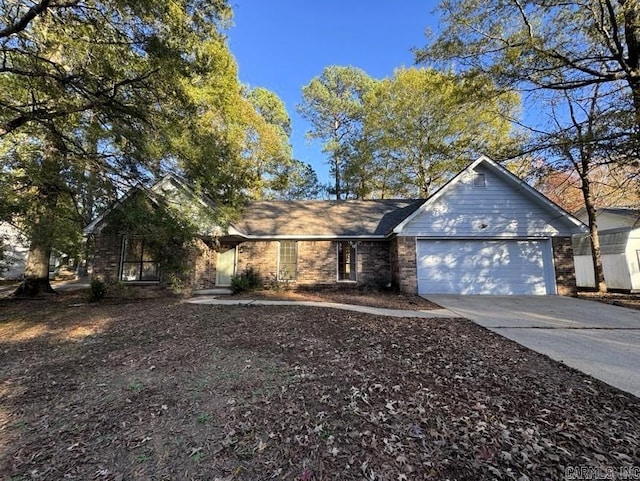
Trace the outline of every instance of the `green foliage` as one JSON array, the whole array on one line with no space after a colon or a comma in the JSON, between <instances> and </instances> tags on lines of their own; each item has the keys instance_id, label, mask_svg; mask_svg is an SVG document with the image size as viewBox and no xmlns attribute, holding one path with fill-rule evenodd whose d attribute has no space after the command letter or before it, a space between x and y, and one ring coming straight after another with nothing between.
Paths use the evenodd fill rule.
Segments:
<instances>
[{"instance_id":1,"label":"green foliage","mask_svg":"<svg viewBox=\"0 0 640 481\"><path fill-rule=\"evenodd\" d=\"M503 93L496 89L488 78L480 76L466 77L429 69L397 69L393 77L380 81L365 97L364 134L358 148L361 161L361 172L356 172L368 188L363 194L381 197L427 197L459 171L471 160L484 154L498 159L504 157L505 149L512 147L511 126L509 119L517 117L520 97L513 93Z\"/></svg>"},{"instance_id":2,"label":"green foliage","mask_svg":"<svg viewBox=\"0 0 640 481\"><path fill-rule=\"evenodd\" d=\"M638 76L627 66L638 65L639 50L628 44L637 34L640 27L640 17L632 15L632 2L611 2L604 0L593 0L587 8L583 2L556 0L541 2L534 0L485 2L478 0L443 0L439 7L442 29L435 41L416 52L418 60L424 62L455 59L460 67L490 74L502 84L524 81L539 87L572 88L605 81L615 81L620 78ZM626 29L627 36L619 34Z\"/></svg>"},{"instance_id":3,"label":"green foliage","mask_svg":"<svg viewBox=\"0 0 640 481\"><path fill-rule=\"evenodd\" d=\"M311 123L312 128L308 133L309 138L322 140L324 150L329 156L330 168L335 180L334 193L338 199L349 196L350 192L344 178L353 150L353 146L361 136L365 96L373 87L376 82L362 70L352 67L331 66L324 69L320 76L316 77L302 89L303 103L297 107L301 116Z\"/></svg>"},{"instance_id":4,"label":"green foliage","mask_svg":"<svg viewBox=\"0 0 640 481\"><path fill-rule=\"evenodd\" d=\"M88 300L91 302L96 302L101 300L105 297L106 293L106 285L102 280L98 279L92 279L88 295Z\"/></svg>"},{"instance_id":5,"label":"green foliage","mask_svg":"<svg viewBox=\"0 0 640 481\"><path fill-rule=\"evenodd\" d=\"M201 413L197 415L196 419L199 424L208 424L212 422L214 418L212 414L208 413Z\"/></svg>"},{"instance_id":6,"label":"green foliage","mask_svg":"<svg viewBox=\"0 0 640 481\"><path fill-rule=\"evenodd\" d=\"M602 111L616 110L617 121L626 117L628 135L624 139L620 138L612 145L624 162L630 156L637 157L640 122L640 21L637 2L624 1L592 0L587 2L554 0L541 2L535 0L486 2L478 0L442 0L439 7L441 31L425 48L416 51L416 58L419 63L449 65L454 62L458 71L487 74L500 87L523 89L536 103L533 107L542 112L533 128L537 130L545 117L550 119L550 127L541 126L547 131L554 127L559 133L564 126L556 125L558 102L563 103L565 93L579 104L588 103L594 88L598 88L598 108ZM562 120L567 121L566 108Z\"/></svg>"},{"instance_id":7,"label":"green foliage","mask_svg":"<svg viewBox=\"0 0 640 481\"><path fill-rule=\"evenodd\" d=\"M292 159L290 163L282 166L271 186L271 193L270 197L281 200L297 200L314 199L318 198L322 187L318 180L317 175L312 166L297 159Z\"/></svg>"},{"instance_id":8,"label":"green foliage","mask_svg":"<svg viewBox=\"0 0 640 481\"><path fill-rule=\"evenodd\" d=\"M252 292L262 287L262 280L258 271L252 267L247 267L243 272L232 277L231 282L231 289L234 294L246 292Z\"/></svg>"},{"instance_id":9,"label":"green foliage","mask_svg":"<svg viewBox=\"0 0 640 481\"><path fill-rule=\"evenodd\" d=\"M106 221L104 234L136 236L144 237L146 246L150 251L154 259L161 265L163 278L176 284L186 271L189 257L194 251L193 240L198 236L198 228L180 208L172 205L168 202L166 197L156 196L151 193L138 190L125 201L120 207L112 212Z\"/></svg>"},{"instance_id":10,"label":"green foliage","mask_svg":"<svg viewBox=\"0 0 640 481\"><path fill-rule=\"evenodd\" d=\"M473 159L482 154L501 159L517 140L512 136L510 120L518 117L520 100L516 93L500 91L485 75L462 76L430 69L398 69L390 79L373 80L360 70L349 67L328 67L321 76L313 79L303 90L304 103L298 107L300 112L313 126L309 137L323 139L325 151L329 154L335 181L333 192L337 197L378 198L427 196Z\"/></svg>"},{"instance_id":11,"label":"green foliage","mask_svg":"<svg viewBox=\"0 0 640 481\"><path fill-rule=\"evenodd\" d=\"M260 183L263 159L287 159L288 144L273 124L283 120L260 110L244 97L237 75L237 66L220 31L232 14L225 0L93 0L61 3L42 2L31 11L32 1L20 0L0 3L0 48L3 60L0 91L0 216L10 218L28 233L34 249L48 252L53 245L74 256L80 251L81 228L128 187L160 176L168 169L178 170L219 205L221 218L228 220L247 195L259 197L264 186ZM257 95L268 106L277 104L276 97L261 89Z\"/></svg>"}]
</instances>

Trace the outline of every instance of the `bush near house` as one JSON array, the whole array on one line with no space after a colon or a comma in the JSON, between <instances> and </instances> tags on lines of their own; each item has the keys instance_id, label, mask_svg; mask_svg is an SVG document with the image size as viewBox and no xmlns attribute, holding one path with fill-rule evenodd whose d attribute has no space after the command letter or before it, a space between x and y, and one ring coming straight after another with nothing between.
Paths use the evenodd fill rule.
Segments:
<instances>
[{"instance_id":1,"label":"bush near house","mask_svg":"<svg viewBox=\"0 0 640 481\"><path fill-rule=\"evenodd\" d=\"M259 271L252 267L248 267L240 274L232 277L231 282L231 289L234 294L238 293L255 291L262 287L262 283Z\"/></svg>"}]
</instances>

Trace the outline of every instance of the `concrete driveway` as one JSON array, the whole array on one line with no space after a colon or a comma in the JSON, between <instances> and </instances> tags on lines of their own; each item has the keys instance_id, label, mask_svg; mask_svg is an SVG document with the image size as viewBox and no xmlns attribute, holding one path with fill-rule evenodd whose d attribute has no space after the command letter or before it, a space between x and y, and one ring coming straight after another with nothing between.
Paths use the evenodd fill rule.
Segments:
<instances>
[{"instance_id":1,"label":"concrete driveway","mask_svg":"<svg viewBox=\"0 0 640 481\"><path fill-rule=\"evenodd\" d=\"M640 311L589 301L557 296L468 296L428 295L427 299L453 312L518 343L599 379L611 385L640 397Z\"/></svg>"}]
</instances>

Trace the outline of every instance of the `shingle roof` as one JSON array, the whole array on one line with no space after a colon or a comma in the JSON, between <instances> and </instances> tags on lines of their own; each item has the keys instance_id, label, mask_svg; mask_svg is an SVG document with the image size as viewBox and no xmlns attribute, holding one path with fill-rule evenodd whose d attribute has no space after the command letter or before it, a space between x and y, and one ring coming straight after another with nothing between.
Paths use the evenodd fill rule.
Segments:
<instances>
[{"instance_id":1,"label":"shingle roof","mask_svg":"<svg viewBox=\"0 0 640 481\"><path fill-rule=\"evenodd\" d=\"M640 209L611 207L609 208L598 208L597 211L601 213L608 213L621 216L628 217L634 219L640 219Z\"/></svg>"},{"instance_id":2,"label":"shingle roof","mask_svg":"<svg viewBox=\"0 0 640 481\"><path fill-rule=\"evenodd\" d=\"M247 204L239 221L232 225L243 236L254 237L289 236L293 238L301 236L336 237L361 237L372 236L376 237L389 235L398 224L424 203L424 199L416 199L402 200L387 200L308 201L258 201Z\"/></svg>"}]
</instances>

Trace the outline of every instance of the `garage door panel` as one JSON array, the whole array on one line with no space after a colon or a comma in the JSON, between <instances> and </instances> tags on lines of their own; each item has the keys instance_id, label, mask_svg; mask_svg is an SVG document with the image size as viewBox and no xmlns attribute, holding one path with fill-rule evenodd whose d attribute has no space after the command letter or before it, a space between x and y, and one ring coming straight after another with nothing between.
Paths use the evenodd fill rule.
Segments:
<instances>
[{"instance_id":1,"label":"garage door panel","mask_svg":"<svg viewBox=\"0 0 640 481\"><path fill-rule=\"evenodd\" d=\"M467 241L455 240L419 240L418 245L418 284L420 294L491 294L495 295L526 294L542 295L555 292L549 241L485 240L471 240Z\"/></svg>"}]
</instances>

